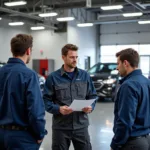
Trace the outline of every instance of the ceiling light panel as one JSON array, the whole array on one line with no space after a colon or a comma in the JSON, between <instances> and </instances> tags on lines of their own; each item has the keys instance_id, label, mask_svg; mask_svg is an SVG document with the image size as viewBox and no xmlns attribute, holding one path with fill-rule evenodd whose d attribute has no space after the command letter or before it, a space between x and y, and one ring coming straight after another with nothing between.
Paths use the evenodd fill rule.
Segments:
<instances>
[{"instance_id":1,"label":"ceiling light panel","mask_svg":"<svg viewBox=\"0 0 150 150\"><path fill-rule=\"evenodd\" d=\"M25 1L16 1L12 2L5 2L4 5L9 7L13 6L26 5L28 3Z\"/></svg>"},{"instance_id":2,"label":"ceiling light panel","mask_svg":"<svg viewBox=\"0 0 150 150\"><path fill-rule=\"evenodd\" d=\"M121 5L112 5L108 6L102 6L101 9L104 10L111 10L122 9L124 7Z\"/></svg>"},{"instance_id":3,"label":"ceiling light panel","mask_svg":"<svg viewBox=\"0 0 150 150\"><path fill-rule=\"evenodd\" d=\"M93 26L93 23L81 23L76 25L79 27L88 27Z\"/></svg>"},{"instance_id":4,"label":"ceiling light panel","mask_svg":"<svg viewBox=\"0 0 150 150\"><path fill-rule=\"evenodd\" d=\"M35 27L31 27L31 30L44 30L46 28L42 26L37 26Z\"/></svg>"},{"instance_id":5,"label":"ceiling light panel","mask_svg":"<svg viewBox=\"0 0 150 150\"><path fill-rule=\"evenodd\" d=\"M139 12L135 13L124 13L123 16L126 17L133 17L142 16L144 14L142 12Z\"/></svg>"},{"instance_id":6,"label":"ceiling light panel","mask_svg":"<svg viewBox=\"0 0 150 150\"><path fill-rule=\"evenodd\" d=\"M150 24L150 20L146 20L144 21L138 21L139 24Z\"/></svg>"},{"instance_id":7,"label":"ceiling light panel","mask_svg":"<svg viewBox=\"0 0 150 150\"><path fill-rule=\"evenodd\" d=\"M61 18L56 18L58 19L56 20L61 22L62 20L62 22L65 21L71 21L75 19L74 17L63 17Z\"/></svg>"},{"instance_id":8,"label":"ceiling light panel","mask_svg":"<svg viewBox=\"0 0 150 150\"><path fill-rule=\"evenodd\" d=\"M10 22L9 25L12 26L19 26L24 25L24 22Z\"/></svg>"},{"instance_id":9,"label":"ceiling light panel","mask_svg":"<svg viewBox=\"0 0 150 150\"><path fill-rule=\"evenodd\" d=\"M50 12L52 13L44 13L38 15L41 17L51 17L59 15L55 12Z\"/></svg>"}]
</instances>

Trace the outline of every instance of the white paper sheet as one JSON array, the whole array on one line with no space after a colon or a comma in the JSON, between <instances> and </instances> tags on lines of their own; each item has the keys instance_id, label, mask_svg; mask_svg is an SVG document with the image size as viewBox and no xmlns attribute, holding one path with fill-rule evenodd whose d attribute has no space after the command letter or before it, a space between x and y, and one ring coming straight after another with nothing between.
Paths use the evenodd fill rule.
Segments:
<instances>
[{"instance_id":1,"label":"white paper sheet","mask_svg":"<svg viewBox=\"0 0 150 150\"><path fill-rule=\"evenodd\" d=\"M81 110L85 107L91 106L91 105L95 100L96 99L84 100L77 100L75 99L71 104L69 107L72 108L73 111L83 111Z\"/></svg>"}]
</instances>

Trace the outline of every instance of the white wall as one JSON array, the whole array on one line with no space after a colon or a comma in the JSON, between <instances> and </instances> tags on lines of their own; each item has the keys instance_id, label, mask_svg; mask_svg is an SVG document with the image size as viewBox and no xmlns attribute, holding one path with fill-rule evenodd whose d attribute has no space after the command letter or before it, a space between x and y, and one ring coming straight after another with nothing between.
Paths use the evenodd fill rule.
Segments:
<instances>
[{"instance_id":1,"label":"white wall","mask_svg":"<svg viewBox=\"0 0 150 150\"><path fill-rule=\"evenodd\" d=\"M11 58L12 56L10 49L10 42L11 38L15 36L16 34L23 33L29 34L29 30L25 27L12 27L8 26L8 21L4 20L1 20L0 23L0 47L1 45L0 50L0 61L7 62L7 61L10 56Z\"/></svg>"},{"instance_id":2,"label":"white wall","mask_svg":"<svg viewBox=\"0 0 150 150\"><path fill-rule=\"evenodd\" d=\"M67 33L54 33L54 31L48 30L45 30L41 31L32 31L31 34L33 37L34 41L33 46L32 59L54 59L55 61L55 70L61 67L61 66L63 62L61 58L61 49L67 42ZM29 67L32 68L32 61L30 61ZM40 52L40 50L43 50L43 56Z\"/></svg>"},{"instance_id":3,"label":"white wall","mask_svg":"<svg viewBox=\"0 0 150 150\"><path fill-rule=\"evenodd\" d=\"M91 58L91 66L93 66L96 62L96 28L95 26L91 27L79 28L78 26L77 28L76 21L73 21L68 23L68 28L67 35L68 43L74 44L78 46L79 48L79 53L78 51L79 58L78 67L82 68L83 70L85 66L84 65L84 60L85 56L90 56Z\"/></svg>"},{"instance_id":4,"label":"white wall","mask_svg":"<svg viewBox=\"0 0 150 150\"><path fill-rule=\"evenodd\" d=\"M123 24L109 24L101 25L100 30L101 33L100 40L101 45L106 45L123 44L142 44L149 44L150 34L150 25L140 25L137 23L125 23Z\"/></svg>"}]
</instances>

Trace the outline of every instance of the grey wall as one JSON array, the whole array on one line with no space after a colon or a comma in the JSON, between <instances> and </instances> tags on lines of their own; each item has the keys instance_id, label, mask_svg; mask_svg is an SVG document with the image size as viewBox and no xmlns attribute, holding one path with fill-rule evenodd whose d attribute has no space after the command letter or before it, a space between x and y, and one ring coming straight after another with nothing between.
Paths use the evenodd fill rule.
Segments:
<instances>
[{"instance_id":1,"label":"grey wall","mask_svg":"<svg viewBox=\"0 0 150 150\"><path fill-rule=\"evenodd\" d=\"M101 25L100 30L101 35L100 37L100 41L101 45L106 45L123 44L149 44L150 40L150 25L140 25L137 23L126 23L124 24L109 24Z\"/></svg>"},{"instance_id":2,"label":"grey wall","mask_svg":"<svg viewBox=\"0 0 150 150\"><path fill-rule=\"evenodd\" d=\"M55 61L55 70L61 67L62 63L63 63L61 57L61 49L67 42L67 33L54 33L54 31L48 30L45 30L41 31L32 31L31 33L34 39L33 47L32 58L35 59L54 59ZM29 67L32 68L32 61L30 61ZM43 54L40 53L40 50L43 50Z\"/></svg>"},{"instance_id":3,"label":"grey wall","mask_svg":"<svg viewBox=\"0 0 150 150\"><path fill-rule=\"evenodd\" d=\"M29 34L29 32L28 28L23 26L24 27L12 27L8 26L8 24L7 20L0 20L0 47L1 45L0 50L0 61L2 61L7 62L8 58L12 56L10 49L10 42L11 38L15 36L16 34L20 33L24 33Z\"/></svg>"},{"instance_id":4,"label":"grey wall","mask_svg":"<svg viewBox=\"0 0 150 150\"><path fill-rule=\"evenodd\" d=\"M13 56L12 55L10 51L10 41L12 37L19 33L24 33L31 34L33 37L34 41L33 46L32 59L54 59L55 61L55 70L61 67L61 66L63 62L61 56L61 49L65 44L69 43L76 44L79 48L79 61L78 66L83 69L84 69L84 60L85 56L90 56L91 58L91 66L95 64L96 62L96 27L94 26L95 27L80 28L76 26L76 22L72 22L68 23L68 31L64 33L54 33L54 31L48 30L37 31L33 31L29 30L28 26L18 27L12 27L8 26L8 22L1 19L0 24L0 46L1 44L0 53L1 53L0 57L0 61L7 61L9 57ZM32 60L28 65L28 67L32 68ZM40 52L42 49L43 53Z\"/></svg>"},{"instance_id":5,"label":"grey wall","mask_svg":"<svg viewBox=\"0 0 150 150\"><path fill-rule=\"evenodd\" d=\"M79 28L78 26L77 28L76 21L73 21L68 23L68 31L67 33L68 43L71 43L77 45L79 48L79 54L78 52L79 56L78 67L82 68L83 70L84 68L84 60L85 56L90 56L91 58L91 66L93 66L96 62L96 28L95 26L91 27Z\"/></svg>"}]
</instances>

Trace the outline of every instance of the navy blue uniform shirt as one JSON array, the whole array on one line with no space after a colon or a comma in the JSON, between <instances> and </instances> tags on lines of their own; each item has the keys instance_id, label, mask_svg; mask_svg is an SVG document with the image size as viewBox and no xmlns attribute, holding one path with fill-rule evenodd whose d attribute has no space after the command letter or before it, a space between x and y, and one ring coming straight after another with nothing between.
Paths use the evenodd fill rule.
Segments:
<instances>
[{"instance_id":1,"label":"navy blue uniform shirt","mask_svg":"<svg viewBox=\"0 0 150 150\"><path fill-rule=\"evenodd\" d=\"M150 80L143 76L141 71L142 70L138 69L132 72L125 77L120 81L121 86L117 94L117 96L115 104L115 110L114 112L115 116L114 123L114 127L113 132L114 130L114 136L112 140L111 147L114 150L118 150L122 145L126 143L129 137L134 137L144 135L150 133Z\"/></svg>"},{"instance_id":2,"label":"navy blue uniform shirt","mask_svg":"<svg viewBox=\"0 0 150 150\"><path fill-rule=\"evenodd\" d=\"M0 69L0 125L18 125L23 127L27 127L31 129L35 135L36 140L37 139L43 139L44 135L46 134L45 127L45 122L44 118L45 114L45 109L40 89L39 84L38 78L36 73L28 68L26 66L22 60L17 58L10 58L7 63L6 65L1 68Z\"/></svg>"}]
</instances>

